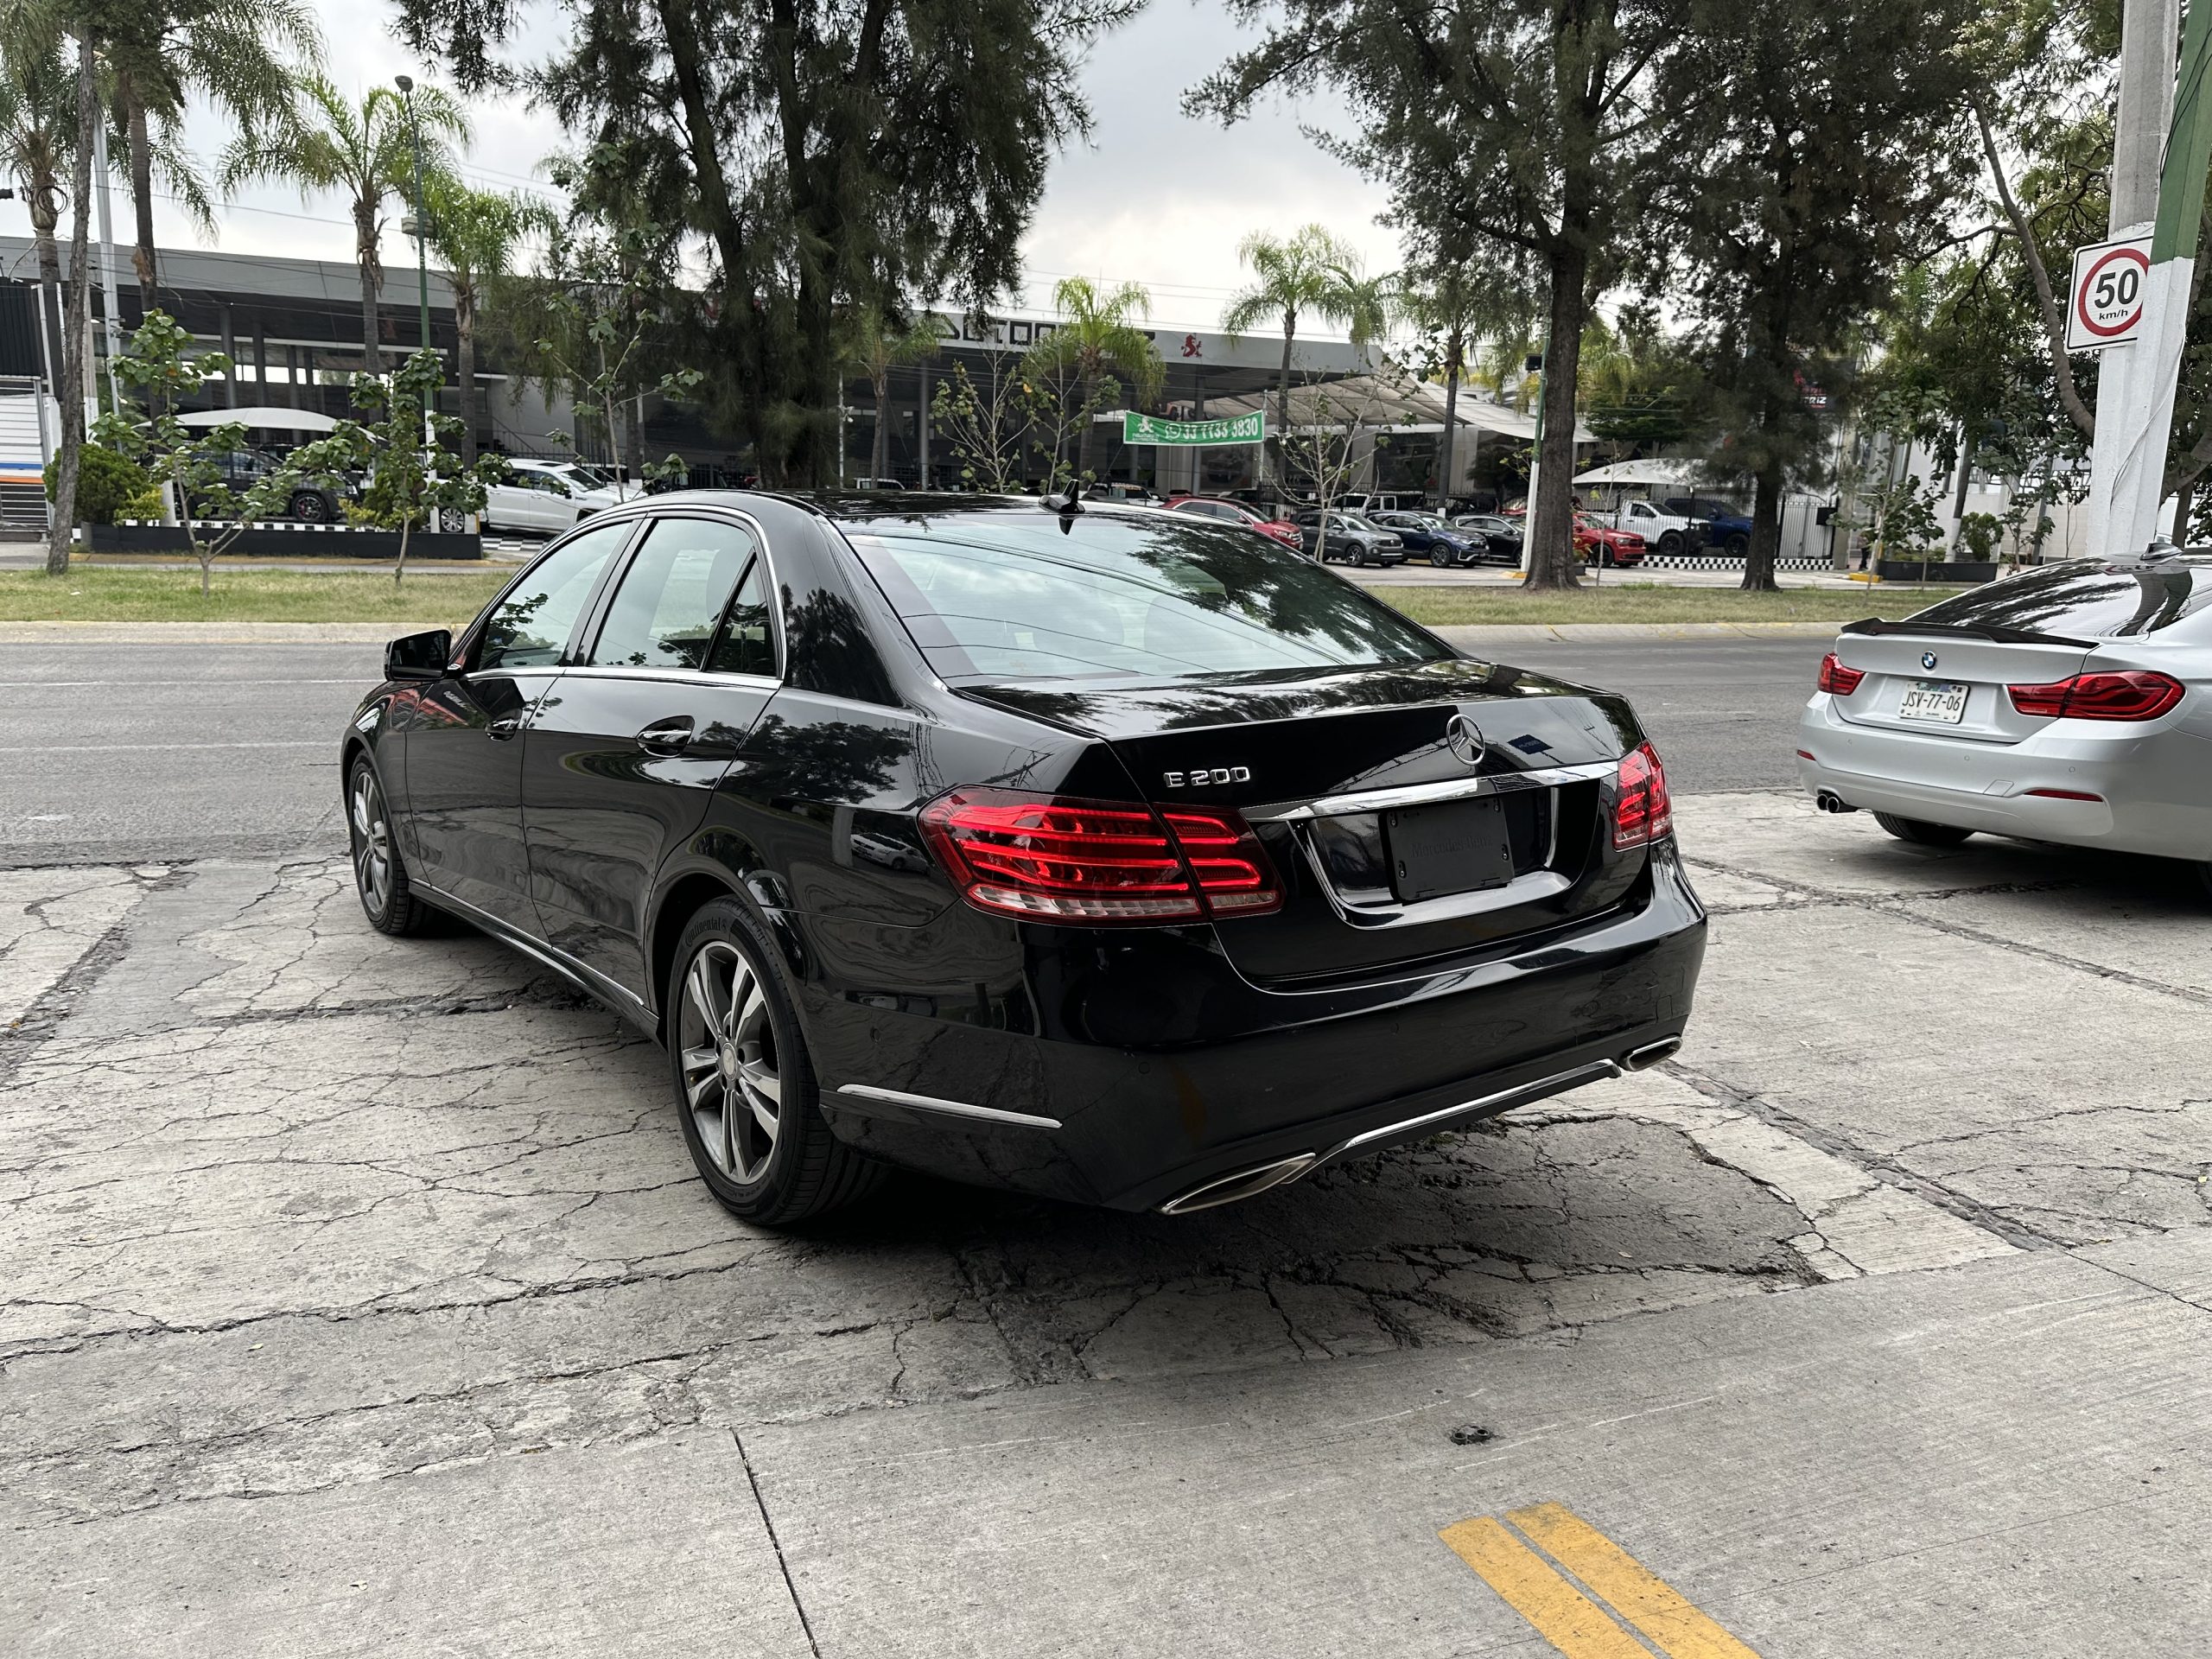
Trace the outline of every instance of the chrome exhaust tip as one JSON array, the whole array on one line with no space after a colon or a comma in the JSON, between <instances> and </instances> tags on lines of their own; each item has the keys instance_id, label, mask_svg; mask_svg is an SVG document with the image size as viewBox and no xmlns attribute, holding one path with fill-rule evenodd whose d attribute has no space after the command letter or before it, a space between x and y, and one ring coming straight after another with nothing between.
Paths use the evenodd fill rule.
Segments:
<instances>
[{"instance_id":1,"label":"chrome exhaust tip","mask_svg":"<svg viewBox=\"0 0 2212 1659\"><path fill-rule=\"evenodd\" d=\"M1859 809L1845 802L1832 791L1823 790L1815 794L1815 804L1818 810L1825 813L1845 814L1856 812Z\"/></svg>"},{"instance_id":2,"label":"chrome exhaust tip","mask_svg":"<svg viewBox=\"0 0 2212 1659\"><path fill-rule=\"evenodd\" d=\"M1319 1160L1317 1154L1308 1152L1212 1179L1159 1205L1160 1213L1172 1215L1185 1214L1247 1198L1299 1178Z\"/></svg>"},{"instance_id":3,"label":"chrome exhaust tip","mask_svg":"<svg viewBox=\"0 0 2212 1659\"><path fill-rule=\"evenodd\" d=\"M1675 1035L1633 1049L1619 1062L1624 1071L1632 1072L1655 1066L1676 1053L1681 1046L1681 1037Z\"/></svg>"}]
</instances>

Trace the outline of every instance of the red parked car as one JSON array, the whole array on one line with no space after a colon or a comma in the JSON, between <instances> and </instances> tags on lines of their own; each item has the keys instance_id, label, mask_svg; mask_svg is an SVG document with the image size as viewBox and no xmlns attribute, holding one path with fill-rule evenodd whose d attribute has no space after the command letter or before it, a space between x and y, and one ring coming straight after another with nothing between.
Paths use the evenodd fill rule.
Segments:
<instances>
[{"instance_id":1,"label":"red parked car","mask_svg":"<svg viewBox=\"0 0 2212 1659\"><path fill-rule=\"evenodd\" d=\"M1244 504L1222 499L1185 495L1166 501L1165 509L1224 523L1240 524L1294 550L1302 550L1302 535L1298 526L1284 519L1272 519Z\"/></svg>"},{"instance_id":2,"label":"red parked car","mask_svg":"<svg viewBox=\"0 0 2212 1659\"><path fill-rule=\"evenodd\" d=\"M1593 562L1610 566L1629 566L1642 563L1649 550L1644 537L1639 534L1604 525L1579 513L1575 517L1574 543L1587 563Z\"/></svg>"}]
</instances>

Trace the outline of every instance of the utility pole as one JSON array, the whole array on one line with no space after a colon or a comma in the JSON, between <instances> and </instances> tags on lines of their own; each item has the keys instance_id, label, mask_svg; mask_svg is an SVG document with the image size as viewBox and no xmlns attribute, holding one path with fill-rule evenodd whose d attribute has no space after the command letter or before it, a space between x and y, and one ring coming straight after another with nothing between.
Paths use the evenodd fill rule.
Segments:
<instances>
[{"instance_id":1,"label":"utility pole","mask_svg":"<svg viewBox=\"0 0 2212 1659\"><path fill-rule=\"evenodd\" d=\"M429 310L428 299L426 238L428 227L423 193L423 157L418 121L412 96L415 85L410 76L402 74L395 77L395 84L402 94L408 120L413 155L413 232L417 245L421 349L430 350ZM435 405L435 391L426 387L424 393L424 442L427 448L432 442L434 431L432 419ZM467 409L469 388L463 388L463 410Z\"/></svg>"},{"instance_id":2,"label":"utility pole","mask_svg":"<svg viewBox=\"0 0 2212 1659\"><path fill-rule=\"evenodd\" d=\"M2127 401L2107 418L2101 394L2092 488L2108 478L2109 493L2092 496L2106 508L2092 550L2101 556L2142 551L2155 538L2180 360L2187 327L2195 258L2202 227L2208 168L2212 168L2212 88L2204 84L2212 63L2212 3L2191 6L2182 45L2179 77L2158 188L2142 321L2135 343L2105 356L2126 358Z\"/></svg>"},{"instance_id":3,"label":"utility pole","mask_svg":"<svg viewBox=\"0 0 2212 1659\"><path fill-rule=\"evenodd\" d=\"M2135 238L2152 232L2161 202L2161 165L2174 119L2174 49L2180 27L2179 0L2123 0L2119 105L2110 189L2108 238ZM2089 501L2089 550L2097 556L2142 550L2155 532L2118 503L2125 458L2141 435L2157 375L2148 299L2143 329L2135 343L2105 351L2101 359ZM2161 421L2159 447L2152 467L2151 517L2155 521L2176 357L2166 365L2168 415Z\"/></svg>"},{"instance_id":4,"label":"utility pole","mask_svg":"<svg viewBox=\"0 0 2212 1659\"><path fill-rule=\"evenodd\" d=\"M120 353L119 306L113 257L110 176L105 119L94 123L94 166L97 180L97 207L99 238L99 258L104 308L104 335L106 350L105 370L110 410L120 412L120 404L116 384L114 365Z\"/></svg>"}]
</instances>

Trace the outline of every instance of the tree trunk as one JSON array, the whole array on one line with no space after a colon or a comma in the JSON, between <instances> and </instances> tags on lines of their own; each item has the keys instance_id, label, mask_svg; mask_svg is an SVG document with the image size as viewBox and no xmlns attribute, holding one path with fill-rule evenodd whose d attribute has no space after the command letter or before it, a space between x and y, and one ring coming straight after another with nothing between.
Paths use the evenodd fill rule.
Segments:
<instances>
[{"instance_id":1,"label":"tree trunk","mask_svg":"<svg viewBox=\"0 0 2212 1659\"><path fill-rule=\"evenodd\" d=\"M1751 531L1741 588L1745 591L1779 592L1775 573L1781 530L1783 469L1779 461L1770 459L1756 478ZM1763 400L1758 428L1763 434L1770 433L1780 419L1780 410L1771 391ZM1771 457L1773 444L1765 442L1761 448Z\"/></svg>"},{"instance_id":2,"label":"tree trunk","mask_svg":"<svg viewBox=\"0 0 2212 1659\"><path fill-rule=\"evenodd\" d=\"M1094 392L1091 378L1085 374L1078 381L1080 423L1078 428L1074 483L1079 486L1088 481L1095 413L1093 407Z\"/></svg>"},{"instance_id":3,"label":"tree trunk","mask_svg":"<svg viewBox=\"0 0 2212 1659\"><path fill-rule=\"evenodd\" d=\"M1454 482L1453 465L1456 432L1456 409L1459 384L1460 357L1464 343L1460 330L1455 326L1447 340L1446 394L1439 459L1439 506L1448 512Z\"/></svg>"},{"instance_id":4,"label":"tree trunk","mask_svg":"<svg viewBox=\"0 0 2212 1659\"><path fill-rule=\"evenodd\" d=\"M1278 387L1276 425L1277 488L1287 500L1289 494L1288 462L1291 433L1289 409L1293 359L1293 348L1297 316L1294 310L1286 309L1283 319L1284 340ZM1262 445L1262 457L1267 453Z\"/></svg>"},{"instance_id":5,"label":"tree trunk","mask_svg":"<svg viewBox=\"0 0 2212 1659\"><path fill-rule=\"evenodd\" d=\"M125 79L119 88L125 106L130 151L130 180L133 200L136 241L134 263L142 305L142 318L159 308L149 142L146 108L135 86Z\"/></svg>"},{"instance_id":6,"label":"tree trunk","mask_svg":"<svg viewBox=\"0 0 2212 1659\"><path fill-rule=\"evenodd\" d=\"M1963 420L1960 423L1956 463L1957 471L1954 507L1955 525L1953 548L1955 556L1961 556L1963 546L1963 523L1971 473L1969 423Z\"/></svg>"},{"instance_id":7,"label":"tree trunk","mask_svg":"<svg viewBox=\"0 0 2212 1659\"><path fill-rule=\"evenodd\" d=\"M887 373L874 379L872 385L875 404L874 422L871 460L871 479L880 480L887 473L889 439L888 377Z\"/></svg>"},{"instance_id":8,"label":"tree trunk","mask_svg":"<svg viewBox=\"0 0 2212 1659\"><path fill-rule=\"evenodd\" d=\"M402 581L408 552L412 515L407 513L402 517L400 549L394 572L395 588L398 587Z\"/></svg>"},{"instance_id":9,"label":"tree trunk","mask_svg":"<svg viewBox=\"0 0 2212 1659\"><path fill-rule=\"evenodd\" d=\"M2176 491L2172 538L2175 545L2183 548L2190 546L2189 520L2193 509L2194 479L2183 481Z\"/></svg>"},{"instance_id":10,"label":"tree trunk","mask_svg":"<svg viewBox=\"0 0 2212 1659\"><path fill-rule=\"evenodd\" d=\"M374 374L382 372L378 298L381 272L376 232L377 200L357 200L354 210L357 234L357 263L360 278L363 326L363 365L365 372Z\"/></svg>"},{"instance_id":11,"label":"tree trunk","mask_svg":"<svg viewBox=\"0 0 2212 1659\"><path fill-rule=\"evenodd\" d=\"M473 469L478 459L474 341L474 299L464 285L454 285L456 335L456 365L459 385L459 411L462 423L460 454L463 467Z\"/></svg>"},{"instance_id":12,"label":"tree trunk","mask_svg":"<svg viewBox=\"0 0 2212 1659\"><path fill-rule=\"evenodd\" d=\"M1580 587L1572 512L1576 392L1580 338L1586 318L1585 287L1588 257L1580 243L1569 240L1554 251L1549 260L1550 303L1541 389L1542 433L1536 496L1530 503L1525 530L1530 553L1525 590Z\"/></svg>"},{"instance_id":13,"label":"tree trunk","mask_svg":"<svg viewBox=\"0 0 2212 1659\"><path fill-rule=\"evenodd\" d=\"M98 108L94 51L88 33L79 36L76 95L78 140L73 162L71 257L65 326L61 444L57 463L55 511L49 536L46 569L52 575L67 575L77 518L77 497L82 452L81 416L87 370L86 352L90 311L88 237L91 171Z\"/></svg>"}]
</instances>

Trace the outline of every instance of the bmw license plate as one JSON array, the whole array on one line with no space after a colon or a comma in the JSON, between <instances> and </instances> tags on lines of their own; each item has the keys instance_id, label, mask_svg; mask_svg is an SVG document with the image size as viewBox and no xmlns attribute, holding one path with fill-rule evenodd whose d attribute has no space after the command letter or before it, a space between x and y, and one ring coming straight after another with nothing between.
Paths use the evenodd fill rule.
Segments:
<instances>
[{"instance_id":1,"label":"bmw license plate","mask_svg":"<svg viewBox=\"0 0 2212 1659\"><path fill-rule=\"evenodd\" d=\"M1910 683L1903 695L1898 711L1899 719L1936 723L1958 724L1964 719L1969 688L1963 683L1919 680Z\"/></svg>"}]
</instances>

